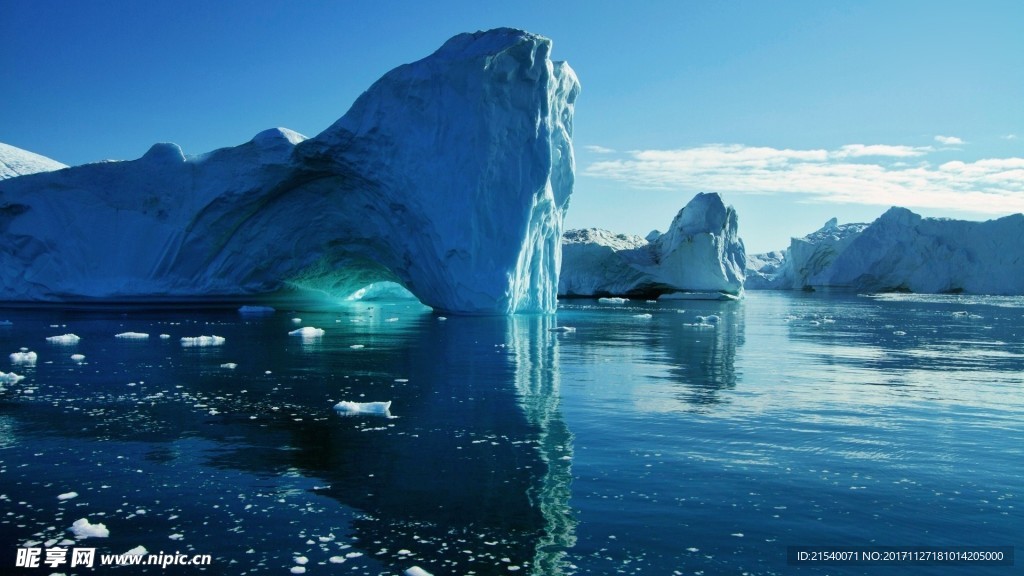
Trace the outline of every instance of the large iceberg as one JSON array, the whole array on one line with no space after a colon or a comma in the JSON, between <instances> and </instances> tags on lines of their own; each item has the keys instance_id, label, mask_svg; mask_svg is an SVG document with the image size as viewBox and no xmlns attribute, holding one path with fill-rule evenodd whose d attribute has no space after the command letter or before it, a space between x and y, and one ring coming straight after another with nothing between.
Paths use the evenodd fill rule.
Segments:
<instances>
[{"instance_id":1,"label":"large iceberg","mask_svg":"<svg viewBox=\"0 0 1024 576\"><path fill-rule=\"evenodd\" d=\"M783 289L844 289L868 292L905 291L920 293L961 293L1007 295L1024 295L1024 213L982 222L923 217L904 208L893 207L871 224L837 225L834 219L822 229L806 237L793 240L781 264L764 286L747 286ZM754 267L761 263L761 277L767 276L762 261L748 260Z\"/></svg>"},{"instance_id":2,"label":"large iceberg","mask_svg":"<svg viewBox=\"0 0 1024 576\"><path fill-rule=\"evenodd\" d=\"M373 282L392 281L404 286L424 303L439 310L471 314L498 314L555 309L563 216L575 181L571 126L579 84L569 65L550 60L551 40L518 30L500 29L453 37L431 56L389 72L360 96L346 115L311 140L287 129L268 129L243 145L189 158L175 144L156 144L139 160L85 165L55 172L22 176L0 182L0 299L10 301L166 300L279 298L318 292L340 299Z\"/></svg>"},{"instance_id":3,"label":"large iceberg","mask_svg":"<svg viewBox=\"0 0 1024 576\"><path fill-rule=\"evenodd\" d=\"M0 180L36 173L52 171L67 168L67 166L50 158L0 142Z\"/></svg>"},{"instance_id":4,"label":"large iceberg","mask_svg":"<svg viewBox=\"0 0 1024 576\"><path fill-rule=\"evenodd\" d=\"M725 205L718 193L699 193L675 217L666 233L653 232L644 238L613 233L596 229L567 231L563 237L563 262L559 284L559 295L570 297L622 296L647 298L679 293L702 297L733 297L742 295L746 257L743 244L738 235L738 219L734 209Z\"/></svg>"}]
</instances>

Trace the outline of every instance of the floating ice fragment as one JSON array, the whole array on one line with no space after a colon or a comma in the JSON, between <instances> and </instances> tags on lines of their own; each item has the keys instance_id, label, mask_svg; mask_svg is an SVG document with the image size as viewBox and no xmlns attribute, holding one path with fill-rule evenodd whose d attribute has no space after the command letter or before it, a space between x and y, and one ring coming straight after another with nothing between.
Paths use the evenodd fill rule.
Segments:
<instances>
[{"instance_id":1,"label":"floating ice fragment","mask_svg":"<svg viewBox=\"0 0 1024 576\"><path fill-rule=\"evenodd\" d=\"M228 362L230 363L224 363L219 366L222 368L233 370L238 367L236 363L232 363Z\"/></svg>"},{"instance_id":2,"label":"floating ice fragment","mask_svg":"<svg viewBox=\"0 0 1024 576\"><path fill-rule=\"evenodd\" d=\"M609 304L623 304L628 301L628 299L619 297L603 297L598 299L598 303Z\"/></svg>"},{"instance_id":3,"label":"floating ice fragment","mask_svg":"<svg viewBox=\"0 0 1024 576\"><path fill-rule=\"evenodd\" d=\"M437 319L440 321L446 321L448 317L440 316Z\"/></svg>"},{"instance_id":4,"label":"floating ice fragment","mask_svg":"<svg viewBox=\"0 0 1024 576\"><path fill-rule=\"evenodd\" d=\"M313 338L322 337L326 332L322 329L308 326L288 332L288 334L292 336L299 336L305 338Z\"/></svg>"},{"instance_id":5,"label":"floating ice fragment","mask_svg":"<svg viewBox=\"0 0 1024 576\"><path fill-rule=\"evenodd\" d=\"M25 377L14 373L8 373L0 372L0 384L15 384L20 381Z\"/></svg>"},{"instance_id":6,"label":"floating ice fragment","mask_svg":"<svg viewBox=\"0 0 1024 576\"><path fill-rule=\"evenodd\" d=\"M148 550L143 546L139 545L124 553L124 556L143 556L148 554Z\"/></svg>"},{"instance_id":7,"label":"floating ice fragment","mask_svg":"<svg viewBox=\"0 0 1024 576\"><path fill-rule=\"evenodd\" d=\"M649 319L653 318L653 315L649 313L644 313L640 314L634 315L634 318L641 319Z\"/></svg>"},{"instance_id":8,"label":"floating ice fragment","mask_svg":"<svg viewBox=\"0 0 1024 576\"><path fill-rule=\"evenodd\" d=\"M158 336L162 339L170 339L170 335L168 334L161 334Z\"/></svg>"},{"instance_id":9,"label":"floating ice fragment","mask_svg":"<svg viewBox=\"0 0 1024 576\"><path fill-rule=\"evenodd\" d=\"M564 333L573 332L577 331L575 327L563 326L557 326L548 330L551 332L559 332Z\"/></svg>"},{"instance_id":10,"label":"floating ice fragment","mask_svg":"<svg viewBox=\"0 0 1024 576\"><path fill-rule=\"evenodd\" d=\"M80 341L80 337L71 333L61 335L48 337L47 336L46 340L51 343L59 345L75 345Z\"/></svg>"},{"instance_id":11,"label":"floating ice fragment","mask_svg":"<svg viewBox=\"0 0 1024 576\"><path fill-rule=\"evenodd\" d=\"M124 333L115 334L115 338L126 339L137 339L135 340L148 339L150 335L146 333L130 332L124 332Z\"/></svg>"},{"instance_id":12,"label":"floating ice fragment","mask_svg":"<svg viewBox=\"0 0 1024 576\"><path fill-rule=\"evenodd\" d=\"M345 562L345 558L341 556L333 556L329 558L329 562L332 563L336 564L340 564Z\"/></svg>"},{"instance_id":13,"label":"floating ice fragment","mask_svg":"<svg viewBox=\"0 0 1024 576\"><path fill-rule=\"evenodd\" d=\"M80 363L84 361L86 357L82 354L74 354L69 358L74 361L78 363Z\"/></svg>"},{"instance_id":14,"label":"floating ice fragment","mask_svg":"<svg viewBox=\"0 0 1024 576\"><path fill-rule=\"evenodd\" d=\"M707 323L715 325L719 324L721 319L718 315L710 315L705 318L705 320Z\"/></svg>"},{"instance_id":15,"label":"floating ice fragment","mask_svg":"<svg viewBox=\"0 0 1024 576\"><path fill-rule=\"evenodd\" d=\"M404 571L404 576L433 576L432 574L423 569L418 566L413 566Z\"/></svg>"},{"instance_id":16,"label":"floating ice fragment","mask_svg":"<svg viewBox=\"0 0 1024 576\"><path fill-rule=\"evenodd\" d=\"M265 306L241 306L238 310L239 313L244 314L271 314L276 311L273 307Z\"/></svg>"},{"instance_id":17,"label":"floating ice fragment","mask_svg":"<svg viewBox=\"0 0 1024 576\"><path fill-rule=\"evenodd\" d=\"M341 401L333 407L338 413L348 415L354 415L359 414L385 416L390 417L390 411L391 401L379 402L361 402Z\"/></svg>"},{"instance_id":18,"label":"floating ice fragment","mask_svg":"<svg viewBox=\"0 0 1024 576\"><path fill-rule=\"evenodd\" d=\"M898 330L893 332L893 335L898 336L903 336L907 335L907 332L900 330Z\"/></svg>"},{"instance_id":19,"label":"floating ice fragment","mask_svg":"<svg viewBox=\"0 0 1024 576\"><path fill-rule=\"evenodd\" d=\"M78 492L70 491L72 492L63 493L57 496L57 499L62 501L72 499L78 496Z\"/></svg>"},{"instance_id":20,"label":"floating ice fragment","mask_svg":"<svg viewBox=\"0 0 1024 576\"><path fill-rule=\"evenodd\" d=\"M297 317L295 317L290 320L294 323L297 324L298 324L302 322L302 319Z\"/></svg>"},{"instance_id":21,"label":"floating ice fragment","mask_svg":"<svg viewBox=\"0 0 1024 576\"><path fill-rule=\"evenodd\" d=\"M957 317L966 317L970 314L966 311L956 311L952 313L952 316Z\"/></svg>"},{"instance_id":22,"label":"floating ice fragment","mask_svg":"<svg viewBox=\"0 0 1024 576\"><path fill-rule=\"evenodd\" d=\"M169 539L177 541L184 539L184 535L180 533L175 533L170 535L169 534Z\"/></svg>"},{"instance_id":23,"label":"floating ice fragment","mask_svg":"<svg viewBox=\"0 0 1024 576\"><path fill-rule=\"evenodd\" d=\"M361 349L365 347L364 345L360 344L354 344L349 347L352 349Z\"/></svg>"},{"instance_id":24,"label":"floating ice fragment","mask_svg":"<svg viewBox=\"0 0 1024 576\"><path fill-rule=\"evenodd\" d=\"M220 346L225 342L225 338L214 335L212 336L186 337L181 338L181 344L186 347L209 346Z\"/></svg>"},{"instance_id":25,"label":"floating ice fragment","mask_svg":"<svg viewBox=\"0 0 1024 576\"><path fill-rule=\"evenodd\" d=\"M299 556L294 558L295 563L300 565L304 565L308 563L308 558L304 556Z\"/></svg>"},{"instance_id":26,"label":"floating ice fragment","mask_svg":"<svg viewBox=\"0 0 1024 576\"><path fill-rule=\"evenodd\" d=\"M23 348L21 351L10 354L10 359L13 364L26 365L35 365L37 361L37 354L32 351L27 351Z\"/></svg>"},{"instance_id":27,"label":"floating ice fragment","mask_svg":"<svg viewBox=\"0 0 1024 576\"><path fill-rule=\"evenodd\" d=\"M100 523L95 524L91 524L87 518L83 518L75 521L69 530L74 534L77 539L83 539L91 537L97 537L104 538L109 537L109 531L104 524Z\"/></svg>"},{"instance_id":28,"label":"floating ice fragment","mask_svg":"<svg viewBox=\"0 0 1024 576\"><path fill-rule=\"evenodd\" d=\"M744 537L744 534L742 533L732 533L731 536L740 538Z\"/></svg>"},{"instance_id":29,"label":"floating ice fragment","mask_svg":"<svg viewBox=\"0 0 1024 576\"><path fill-rule=\"evenodd\" d=\"M303 566L293 566L290 570L291 573L296 574L302 574L306 573L306 568Z\"/></svg>"}]
</instances>

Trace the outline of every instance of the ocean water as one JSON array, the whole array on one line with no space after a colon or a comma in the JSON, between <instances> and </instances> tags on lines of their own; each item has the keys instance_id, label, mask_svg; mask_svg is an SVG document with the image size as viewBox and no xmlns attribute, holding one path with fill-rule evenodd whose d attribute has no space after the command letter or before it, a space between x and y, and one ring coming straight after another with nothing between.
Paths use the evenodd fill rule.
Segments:
<instances>
[{"instance_id":1,"label":"ocean water","mask_svg":"<svg viewBox=\"0 0 1024 576\"><path fill-rule=\"evenodd\" d=\"M1024 299L942 296L862 296L753 292L743 302L563 302L557 315L502 318L441 318L413 301L365 302L325 309L241 315L237 310L0 310L0 371L25 376L0 392L0 573L14 572L17 549L85 546L120 554L141 545L151 553L211 554L211 566L124 567L124 574L399 574L413 566L441 574L1011 574L1020 566L799 566L786 564L788 546L1014 546L1024 541ZM339 402L392 401L390 415L339 415L332 407ZM107 527L110 536L76 540L69 528L80 518ZM6 356L24 347L37 353L35 365L15 364ZM223 336L218 346L182 346L181 337ZM64 567L24 569L23 573L93 573ZM301 327L323 328L324 335L308 339L288 333ZM68 332L81 337L73 346L45 340ZM114 338L129 331L150 334L146 339ZM710 327L697 317L719 317Z\"/></svg>"}]
</instances>

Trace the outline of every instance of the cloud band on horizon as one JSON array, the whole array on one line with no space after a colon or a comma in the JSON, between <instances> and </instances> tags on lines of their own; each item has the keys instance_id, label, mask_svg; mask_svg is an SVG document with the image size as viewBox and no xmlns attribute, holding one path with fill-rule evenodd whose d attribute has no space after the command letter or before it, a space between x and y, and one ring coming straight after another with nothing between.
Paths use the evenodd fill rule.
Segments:
<instances>
[{"instance_id":1,"label":"cloud band on horizon","mask_svg":"<svg viewBox=\"0 0 1024 576\"><path fill-rule=\"evenodd\" d=\"M993 158L969 162L951 161L936 165L924 159L934 148L890 145L847 145L835 150L800 150L727 144L710 144L691 148L670 150L639 150L616 154L616 158L602 159L591 163L581 172L585 176L616 181L640 189L675 189L756 194L794 194L806 196L809 201L960 210L1000 215L1024 211L1024 158Z\"/></svg>"}]
</instances>

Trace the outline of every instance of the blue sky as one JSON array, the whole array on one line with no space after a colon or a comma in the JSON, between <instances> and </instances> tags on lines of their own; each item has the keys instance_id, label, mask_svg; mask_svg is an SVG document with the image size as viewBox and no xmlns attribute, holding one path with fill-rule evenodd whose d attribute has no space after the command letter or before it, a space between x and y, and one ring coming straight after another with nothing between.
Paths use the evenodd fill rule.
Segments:
<instances>
[{"instance_id":1,"label":"blue sky","mask_svg":"<svg viewBox=\"0 0 1024 576\"><path fill-rule=\"evenodd\" d=\"M675 213L698 191L719 191L740 213L740 231L751 252L786 247L790 236L807 234L835 215L843 222L871 220L895 203L927 215L985 219L1024 210L1024 3L987 1L635 2L212 2L0 0L0 95L0 140L69 164L140 157L154 141L173 141L191 155L244 142L263 129L281 125L311 136L328 127L376 79L395 66L424 57L456 33L503 26L519 27L554 39L554 58L568 60L584 86L576 110L577 183L566 225L641 234L666 227Z\"/></svg>"}]
</instances>

